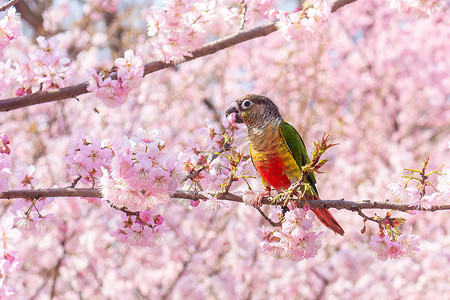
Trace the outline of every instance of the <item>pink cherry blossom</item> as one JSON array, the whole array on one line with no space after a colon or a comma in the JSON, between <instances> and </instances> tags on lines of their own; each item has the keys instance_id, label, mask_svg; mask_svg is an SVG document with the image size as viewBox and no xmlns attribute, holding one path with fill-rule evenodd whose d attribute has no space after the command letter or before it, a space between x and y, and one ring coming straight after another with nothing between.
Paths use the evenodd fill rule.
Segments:
<instances>
[{"instance_id":1,"label":"pink cherry blossom","mask_svg":"<svg viewBox=\"0 0 450 300\"><path fill-rule=\"evenodd\" d=\"M69 167L69 173L75 177L80 176L81 183L95 187L98 183L98 179L103 175L102 168L108 169L113 155L112 146L108 144L107 140L99 141L101 140L91 140L88 136L83 136L78 143L74 144L69 155L67 156L65 160Z\"/></svg>"},{"instance_id":2,"label":"pink cherry blossom","mask_svg":"<svg viewBox=\"0 0 450 300\"><path fill-rule=\"evenodd\" d=\"M20 16L16 12L15 7L12 7L7 10L7 15L0 20L0 59L3 54L3 49L9 46L10 42L20 36L21 20Z\"/></svg>"},{"instance_id":3,"label":"pink cherry blossom","mask_svg":"<svg viewBox=\"0 0 450 300\"><path fill-rule=\"evenodd\" d=\"M9 210L15 216L13 221L15 225L18 229L26 231L30 231L35 232L41 230L45 226L47 222L55 217L54 214L48 212L49 205L53 202L54 198L41 198L37 199L15 199Z\"/></svg>"},{"instance_id":4,"label":"pink cherry blossom","mask_svg":"<svg viewBox=\"0 0 450 300\"><path fill-rule=\"evenodd\" d=\"M390 6L404 12L413 13L419 16L426 17L440 10L444 4L444 1L440 0L389 0Z\"/></svg>"},{"instance_id":5,"label":"pink cherry blossom","mask_svg":"<svg viewBox=\"0 0 450 300\"><path fill-rule=\"evenodd\" d=\"M157 213L157 210L146 210L140 212L139 216L123 214L121 216L122 221L119 221L117 229L110 233L111 236L116 238L120 242L129 244L134 246L147 247L154 247L163 238L163 234L167 231L167 227L163 225L163 217Z\"/></svg>"},{"instance_id":6,"label":"pink cherry blossom","mask_svg":"<svg viewBox=\"0 0 450 300\"><path fill-rule=\"evenodd\" d=\"M38 36L36 40L39 46L39 48L36 52L37 58L45 65L51 65L55 63L60 56L61 55L58 50L58 46L60 42L56 37L51 37L47 40L42 36Z\"/></svg>"},{"instance_id":7,"label":"pink cherry blossom","mask_svg":"<svg viewBox=\"0 0 450 300\"><path fill-rule=\"evenodd\" d=\"M438 180L437 190L441 193L442 197L447 198L447 201L449 201L450 197L450 169L449 167L445 167L442 171L442 176L439 176L437 180Z\"/></svg>"},{"instance_id":8,"label":"pink cherry blossom","mask_svg":"<svg viewBox=\"0 0 450 300\"><path fill-rule=\"evenodd\" d=\"M17 251L8 251L4 249L0 249L0 297L4 298L13 296L17 294L17 290L14 287L14 273L18 271L22 263L22 261L17 256Z\"/></svg>"},{"instance_id":9,"label":"pink cherry blossom","mask_svg":"<svg viewBox=\"0 0 450 300\"><path fill-rule=\"evenodd\" d=\"M39 46L39 47L31 57L34 62L34 71L38 77L38 82L42 87L44 89L57 88L64 87L67 79L71 76L71 71L68 66L70 63L70 59L66 57L66 54L59 47L60 42L58 38L53 36L48 39L46 39L40 35L36 40Z\"/></svg>"},{"instance_id":10,"label":"pink cherry blossom","mask_svg":"<svg viewBox=\"0 0 450 300\"><path fill-rule=\"evenodd\" d=\"M9 155L10 153L10 148L8 146L9 142L10 143L7 135L5 134L0 134L0 154L2 153L6 153L4 154Z\"/></svg>"},{"instance_id":11,"label":"pink cherry blossom","mask_svg":"<svg viewBox=\"0 0 450 300\"><path fill-rule=\"evenodd\" d=\"M13 64L13 75L16 81L19 86L15 93L18 97L26 94L30 94L32 92L32 88L38 84L38 77L36 73L35 66L35 60L27 55L21 55L19 59Z\"/></svg>"},{"instance_id":12,"label":"pink cherry blossom","mask_svg":"<svg viewBox=\"0 0 450 300\"><path fill-rule=\"evenodd\" d=\"M284 257L290 260L298 261L303 259L307 259L315 257L322 246L322 242L318 238L321 233L312 232L312 222L306 214L305 210L301 208L297 208L287 212L281 226L276 228L272 231L267 231L267 228L261 227L258 236L262 241L262 246L265 251L274 255ZM276 214L276 218L278 218L280 214Z\"/></svg>"},{"instance_id":13,"label":"pink cherry blossom","mask_svg":"<svg viewBox=\"0 0 450 300\"><path fill-rule=\"evenodd\" d=\"M161 134L156 131L148 132L143 129L138 130L139 135L130 138L124 137L124 148L113 148L114 152L114 156L111 162L111 172L106 172L105 168L103 174L100 180L100 187L104 200L107 200L119 207L125 207L133 211L138 211L147 209L152 207L167 200L169 193L174 192L177 186L176 179L179 173L177 166L165 157L162 153L164 142L157 138Z\"/></svg>"},{"instance_id":14,"label":"pink cherry blossom","mask_svg":"<svg viewBox=\"0 0 450 300\"><path fill-rule=\"evenodd\" d=\"M293 210L286 212L285 217L285 221L282 226L282 231L287 234L297 235L302 231L307 231L311 229L313 225L311 220L306 217L306 210L298 208Z\"/></svg>"},{"instance_id":15,"label":"pink cherry blossom","mask_svg":"<svg viewBox=\"0 0 450 300\"><path fill-rule=\"evenodd\" d=\"M310 40L314 38L322 24L326 22L331 12L331 7L329 1L325 0L314 0L312 1L304 1L302 10L291 12L287 12L279 11L277 17L278 17L277 26L282 34L288 41L293 40L301 41Z\"/></svg>"},{"instance_id":16,"label":"pink cherry blossom","mask_svg":"<svg viewBox=\"0 0 450 300\"><path fill-rule=\"evenodd\" d=\"M420 251L419 247L419 238L414 235L410 235L409 233L400 235L397 239L392 239L387 235L371 235L371 241L369 245L371 250L377 254L377 258L382 261L386 261L388 258L395 259L412 256L416 254L416 252Z\"/></svg>"},{"instance_id":17,"label":"pink cherry blossom","mask_svg":"<svg viewBox=\"0 0 450 300\"><path fill-rule=\"evenodd\" d=\"M430 208L431 206L436 204L436 201L434 197L430 195L425 195L425 196L418 198L411 202L411 205L415 205L426 209Z\"/></svg>"},{"instance_id":18,"label":"pink cherry blossom","mask_svg":"<svg viewBox=\"0 0 450 300\"><path fill-rule=\"evenodd\" d=\"M377 258L382 261L386 261L389 257L389 250L388 246L389 246L391 242L388 236L374 235L373 235L369 238L371 239L370 244L370 249L376 253L377 254Z\"/></svg>"},{"instance_id":19,"label":"pink cherry blossom","mask_svg":"<svg viewBox=\"0 0 450 300\"><path fill-rule=\"evenodd\" d=\"M408 233L409 234L405 234L401 235L398 239L398 244L399 242L402 247L402 254L403 256L408 257L415 255L416 253L420 251L419 244L420 246L420 238L416 235L412 235Z\"/></svg>"},{"instance_id":20,"label":"pink cherry blossom","mask_svg":"<svg viewBox=\"0 0 450 300\"><path fill-rule=\"evenodd\" d=\"M396 196L399 201L403 203L409 203L418 198L419 198L419 191L417 188L413 187L405 187L398 184L391 183L388 186L394 196Z\"/></svg>"},{"instance_id":21,"label":"pink cherry blossom","mask_svg":"<svg viewBox=\"0 0 450 300\"><path fill-rule=\"evenodd\" d=\"M133 50L126 50L124 58L117 58L115 61L115 67L117 67L117 79L113 79L112 77L103 77L97 74L95 70L90 69L89 72L92 77L88 90L92 92L108 106L111 107L116 107L124 104L129 93L133 90L139 88L142 80L144 70L141 58L137 55L135 56Z\"/></svg>"},{"instance_id":22,"label":"pink cherry blossom","mask_svg":"<svg viewBox=\"0 0 450 300\"><path fill-rule=\"evenodd\" d=\"M180 62L185 60L184 56L191 56L190 52L194 49L200 46L205 42L206 33L205 26L211 25L216 16L214 13L215 2L207 0L194 2L181 0L176 1L164 1L166 7L162 8L153 7L151 15L147 16L147 21L148 35L153 38L153 44L158 59L167 62Z\"/></svg>"},{"instance_id":23,"label":"pink cherry blossom","mask_svg":"<svg viewBox=\"0 0 450 300\"><path fill-rule=\"evenodd\" d=\"M250 191L245 191L243 195L242 196L243 200L246 205L252 206L256 204L258 200L257 198L258 194L253 191L249 190Z\"/></svg>"}]
</instances>

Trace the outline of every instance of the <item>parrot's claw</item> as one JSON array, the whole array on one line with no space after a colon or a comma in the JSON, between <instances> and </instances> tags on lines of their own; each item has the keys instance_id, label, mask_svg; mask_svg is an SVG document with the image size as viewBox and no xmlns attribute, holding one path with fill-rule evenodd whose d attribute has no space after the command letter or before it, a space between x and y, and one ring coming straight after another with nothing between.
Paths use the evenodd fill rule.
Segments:
<instances>
[{"instance_id":1,"label":"parrot's claw","mask_svg":"<svg viewBox=\"0 0 450 300\"><path fill-rule=\"evenodd\" d=\"M265 187L264 192L261 193L257 195L256 202L254 204L255 207L261 207L262 203L262 199L265 197L271 196L270 195L270 191L271 191L270 187Z\"/></svg>"}]
</instances>

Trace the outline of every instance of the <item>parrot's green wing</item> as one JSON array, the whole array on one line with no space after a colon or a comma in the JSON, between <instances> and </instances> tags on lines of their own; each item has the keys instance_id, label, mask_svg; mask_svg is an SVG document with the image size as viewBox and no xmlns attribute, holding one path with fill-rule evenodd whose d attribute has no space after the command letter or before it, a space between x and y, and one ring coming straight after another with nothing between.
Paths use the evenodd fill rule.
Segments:
<instances>
[{"instance_id":1,"label":"parrot's green wing","mask_svg":"<svg viewBox=\"0 0 450 300\"><path fill-rule=\"evenodd\" d=\"M287 123L288 122L283 122L280 127L280 131L287 144L289 149L301 171L301 167L311 162L308 156L307 150L301 137L294 127ZM318 193L315 185L316 181L315 178L314 173L310 173L307 178L307 181L312 187L318 196Z\"/></svg>"}]
</instances>

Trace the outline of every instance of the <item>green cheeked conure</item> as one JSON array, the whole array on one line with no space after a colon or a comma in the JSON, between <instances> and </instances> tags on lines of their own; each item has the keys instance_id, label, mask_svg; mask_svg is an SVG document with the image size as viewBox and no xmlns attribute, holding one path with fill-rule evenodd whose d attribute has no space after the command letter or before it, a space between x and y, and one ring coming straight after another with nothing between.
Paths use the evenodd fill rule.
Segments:
<instances>
[{"instance_id":1,"label":"green cheeked conure","mask_svg":"<svg viewBox=\"0 0 450 300\"><path fill-rule=\"evenodd\" d=\"M252 94L239 97L234 103L230 105L226 111L227 116L236 112L236 123L245 123L248 129L248 137L250 153L253 164L260 176L267 195L269 194L271 187L278 191L286 190L293 184L299 181L302 175L301 168L310 162L306 148L299 134L294 127L283 120L276 105L268 97ZM338 234L343 235L344 231L336 220L326 208L310 208L324 225ZM316 181L313 173L309 173L306 180L312 188L303 191L306 199L320 199L317 189L315 185Z\"/></svg>"}]
</instances>

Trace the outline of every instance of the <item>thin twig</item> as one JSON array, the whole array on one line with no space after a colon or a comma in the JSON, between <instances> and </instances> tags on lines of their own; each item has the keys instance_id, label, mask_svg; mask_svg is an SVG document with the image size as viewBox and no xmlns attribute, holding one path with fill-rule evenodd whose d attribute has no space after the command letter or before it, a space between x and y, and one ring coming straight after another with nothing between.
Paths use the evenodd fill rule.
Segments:
<instances>
[{"instance_id":1,"label":"thin twig","mask_svg":"<svg viewBox=\"0 0 450 300\"><path fill-rule=\"evenodd\" d=\"M67 254L66 244L68 240L67 233L63 231L64 237L60 244L63 250L62 254L58 260L51 273L52 281L50 297L50 299L54 299L54 298L56 294L56 287L57 281L60 275L61 269L60 271L64 259Z\"/></svg>"},{"instance_id":2,"label":"thin twig","mask_svg":"<svg viewBox=\"0 0 450 300\"><path fill-rule=\"evenodd\" d=\"M255 206L256 210L262 215L264 219L268 222L274 227L279 227L283 224L282 223L281 221L277 222L273 222L260 208L261 207Z\"/></svg>"},{"instance_id":3,"label":"thin twig","mask_svg":"<svg viewBox=\"0 0 450 300\"><path fill-rule=\"evenodd\" d=\"M69 187L74 188L76 187L77 183L81 180L82 176L80 174L78 177L77 176Z\"/></svg>"},{"instance_id":4,"label":"thin twig","mask_svg":"<svg viewBox=\"0 0 450 300\"><path fill-rule=\"evenodd\" d=\"M358 214L360 216L365 220L369 220L371 221L379 224L380 222L380 221L373 217L370 217L363 213L361 209L360 210L359 208L352 211L356 211Z\"/></svg>"},{"instance_id":5,"label":"thin twig","mask_svg":"<svg viewBox=\"0 0 450 300\"><path fill-rule=\"evenodd\" d=\"M241 17L240 30L242 30L244 29L244 27L246 20L246 15L248 7L247 3L244 2L243 6L243 10L241 14L243 15Z\"/></svg>"}]
</instances>

